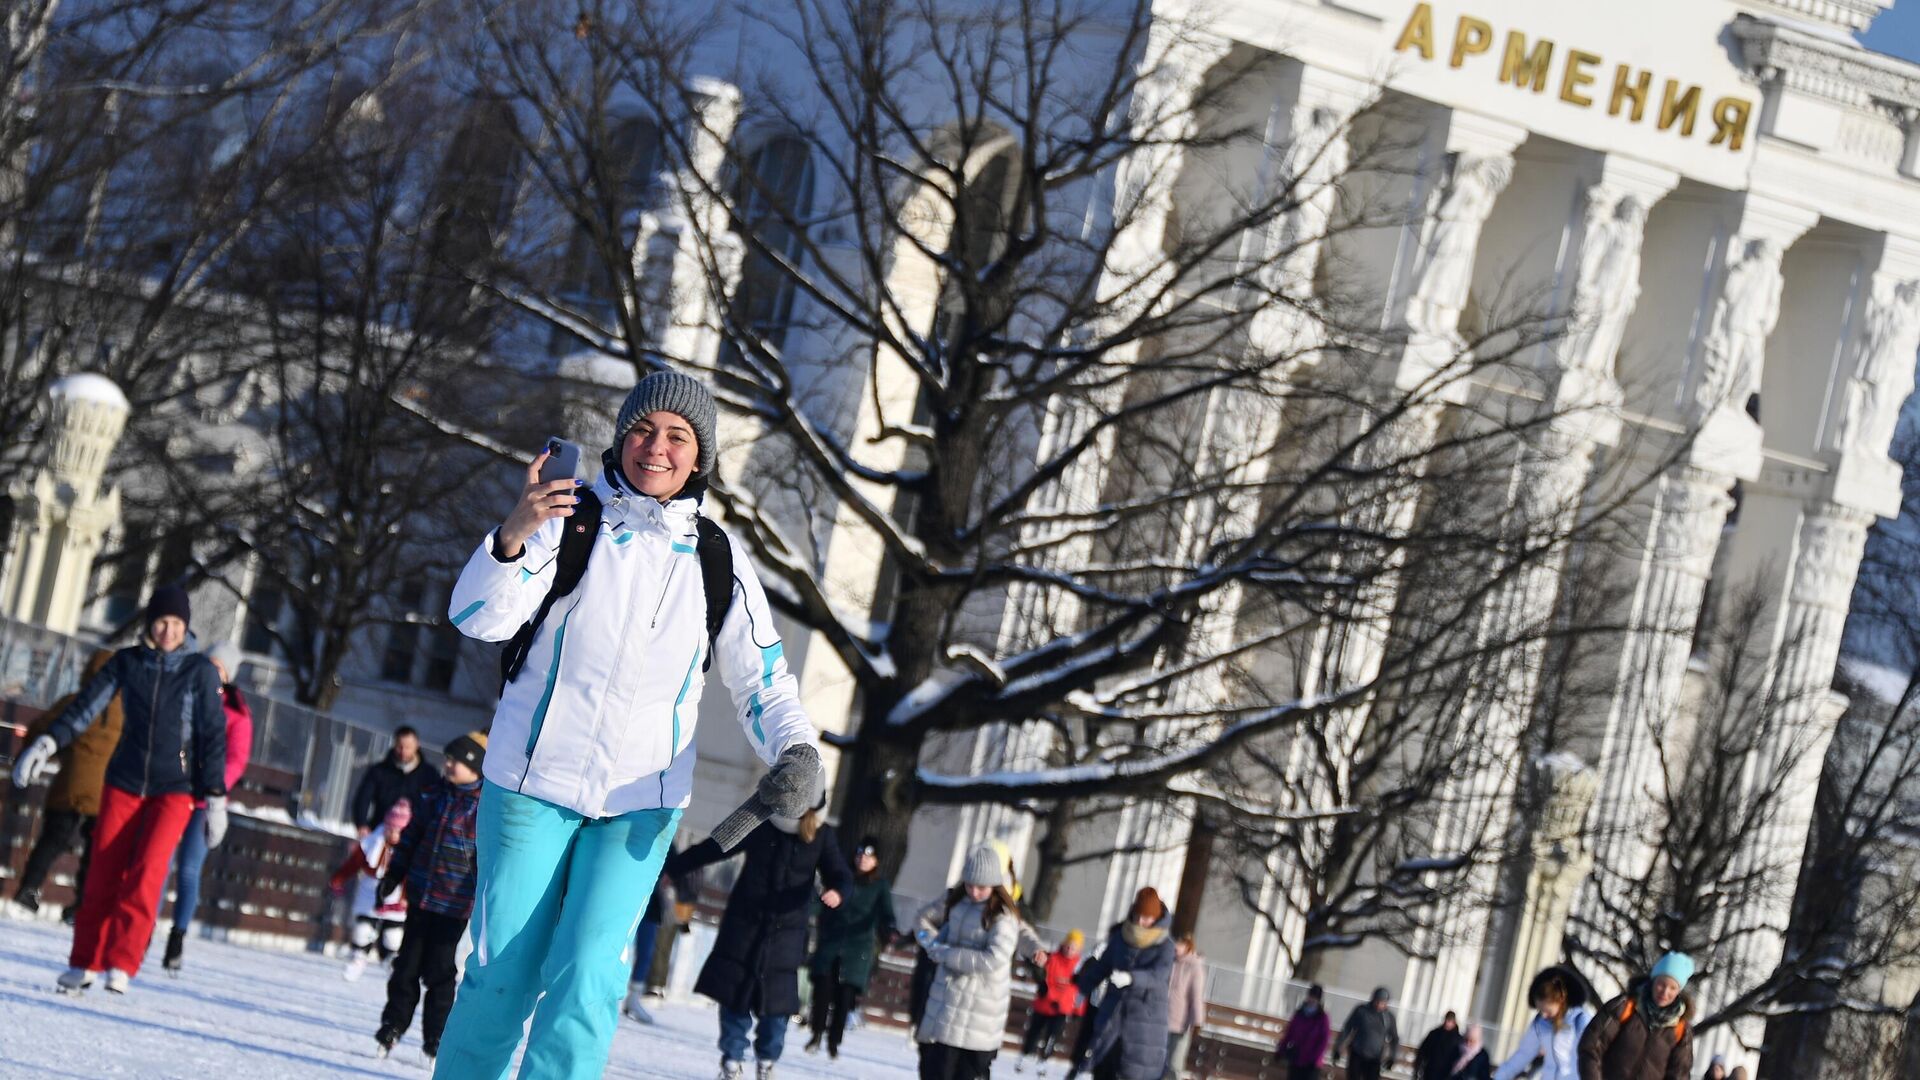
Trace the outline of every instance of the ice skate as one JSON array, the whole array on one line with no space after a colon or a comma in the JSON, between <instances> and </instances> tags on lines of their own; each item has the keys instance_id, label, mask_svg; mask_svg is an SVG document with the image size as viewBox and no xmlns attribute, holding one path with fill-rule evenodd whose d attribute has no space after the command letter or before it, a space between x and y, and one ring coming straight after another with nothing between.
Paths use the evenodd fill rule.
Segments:
<instances>
[{"instance_id":1,"label":"ice skate","mask_svg":"<svg viewBox=\"0 0 1920 1080\"><path fill-rule=\"evenodd\" d=\"M1013 1070L1016 1074L1020 1074L1024 1072L1028 1057L1023 1054L1015 1059Z\"/></svg>"},{"instance_id":2,"label":"ice skate","mask_svg":"<svg viewBox=\"0 0 1920 1080\"><path fill-rule=\"evenodd\" d=\"M398 1039L399 1034L383 1024L376 1033L375 1037L378 1048L376 1055L378 1058L385 1059L390 1055L393 1048Z\"/></svg>"},{"instance_id":3,"label":"ice skate","mask_svg":"<svg viewBox=\"0 0 1920 1080\"><path fill-rule=\"evenodd\" d=\"M758 1061L756 1065L756 1080L775 1080L775 1062L765 1061Z\"/></svg>"},{"instance_id":4,"label":"ice skate","mask_svg":"<svg viewBox=\"0 0 1920 1080\"><path fill-rule=\"evenodd\" d=\"M350 982L357 981L363 974L368 962L364 956L356 954L348 961L343 972L343 980Z\"/></svg>"},{"instance_id":5,"label":"ice skate","mask_svg":"<svg viewBox=\"0 0 1920 1080\"><path fill-rule=\"evenodd\" d=\"M131 976L126 972L116 969L109 969L105 972L104 987L108 992L116 994L125 994L130 984Z\"/></svg>"},{"instance_id":6,"label":"ice skate","mask_svg":"<svg viewBox=\"0 0 1920 1080\"><path fill-rule=\"evenodd\" d=\"M740 1080L743 1070L742 1062L723 1058L720 1067L717 1080Z\"/></svg>"},{"instance_id":7,"label":"ice skate","mask_svg":"<svg viewBox=\"0 0 1920 1080\"><path fill-rule=\"evenodd\" d=\"M184 928L176 926L170 929L163 959L163 968L176 978L182 967L182 957L186 932Z\"/></svg>"},{"instance_id":8,"label":"ice skate","mask_svg":"<svg viewBox=\"0 0 1920 1080\"><path fill-rule=\"evenodd\" d=\"M60 992L73 996L79 996L92 986L96 978L96 973L80 968L71 968L57 978L57 986Z\"/></svg>"},{"instance_id":9,"label":"ice skate","mask_svg":"<svg viewBox=\"0 0 1920 1080\"><path fill-rule=\"evenodd\" d=\"M40 899L41 891L37 888L23 888L13 897L13 901L27 916L36 916L41 905Z\"/></svg>"},{"instance_id":10,"label":"ice skate","mask_svg":"<svg viewBox=\"0 0 1920 1080\"><path fill-rule=\"evenodd\" d=\"M816 1033L807 1041L803 1048L806 1053L811 1054L817 1054L821 1047L823 1039L821 1034Z\"/></svg>"},{"instance_id":11,"label":"ice skate","mask_svg":"<svg viewBox=\"0 0 1920 1080\"><path fill-rule=\"evenodd\" d=\"M423 1044L422 1053L422 1064L430 1073L434 1069L437 1057L438 1043Z\"/></svg>"},{"instance_id":12,"label":"ice skate","mask_svg":"<svg viewBox=\"0 0 1920 1080\"><path fill-rule=\"evenodd\" d=\"M626 1016L644 1025L652 1025L656 1022L642 1002L644 994L642 987L636 986L630 990L625 1000L623 1011Z\"/></svg>"}]
</instances>

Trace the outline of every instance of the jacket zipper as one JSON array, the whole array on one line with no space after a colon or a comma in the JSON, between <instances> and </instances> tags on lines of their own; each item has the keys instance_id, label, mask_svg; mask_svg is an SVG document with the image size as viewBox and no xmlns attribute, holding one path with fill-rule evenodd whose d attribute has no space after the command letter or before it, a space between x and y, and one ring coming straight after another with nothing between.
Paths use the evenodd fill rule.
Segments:
<instances>
[{"instance_id":1,"label":"jacket zipper","mask_svg":"<svg viewBox=\"0 0 1920 1080\"><path fill-rule=\"evenodd\" d=\"M152 677L153 683L148 720L148 746L143 758L143 780L141 796L150 795L151 781L151 769L155 746L154 741L158 718L157 710L160 686L160 674L159 657L155 654Z\"/></svg>"},{"instance_id":2,"label":"jacket zipper","mask_svg":"<svg viewBox=\"0 0 1920 1080\"><path fill-rule=\"evenodd\" d=\"M670 590L672 581L677 567L681 560L674 557L671 548L674 539L670 535L669 562L669 571L661 589L655 610L650 621L649 630L657 629L658 619L660 614L664 608L664 601Z\"/></svg>"}]
</instances>

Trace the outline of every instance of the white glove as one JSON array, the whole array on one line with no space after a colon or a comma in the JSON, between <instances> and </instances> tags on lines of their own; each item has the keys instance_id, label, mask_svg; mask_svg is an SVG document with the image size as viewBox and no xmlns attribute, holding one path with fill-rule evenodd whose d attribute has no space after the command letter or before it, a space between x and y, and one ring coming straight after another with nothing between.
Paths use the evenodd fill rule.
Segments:
<instances>
[{"instance_id":1,"label":"white glove","mask_svg":"<svg viewBox=\"0 0 1920 1080\"><path fill-rule=\"evenodd\" d=\"M1113 971L1108 978L1110 983L1117 988L1126 988L1132 983L1132 977L1129 971Z\"/></svg>"},{"instance_id":2,"label":"white glove","mask_svg":"<svg viewBox=\"0 0 1920 1080\"><path fill-rule=\"evenodd\" d=\"M227 796L213 796L208 798L205 810L205 824L207 845L209 849L217 848L226 835L228 827Z\"/></svg>"},{"instance_id":3,"label":"white glove","mask_svg":"<svg viewBox=\"0 0 1920 1080\"><path fill-rule=\"evenodd\" d=\"M15 786L23 788L31 786L45 770L59 749L52 736L43 734L35 739L20 755L16 761L12 774L12 781Z\"/></svg>"}]
</instances>

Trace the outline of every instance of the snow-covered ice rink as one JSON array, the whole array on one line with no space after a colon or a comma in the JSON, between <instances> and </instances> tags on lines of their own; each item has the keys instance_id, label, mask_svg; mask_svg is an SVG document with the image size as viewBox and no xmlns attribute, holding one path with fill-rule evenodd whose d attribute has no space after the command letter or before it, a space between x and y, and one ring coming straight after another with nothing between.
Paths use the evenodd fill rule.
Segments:
<instances>
[{"instance_id":1,"label":"snow-covered ice rink","mask_svg":"<svg viewBox=\"0 0 1920 1080\"><path fill-rule=\"evenodd\" d=\"M373 1036L384 1000L384 968L370 967L360 982L345 982L340 960L307 953L284 953L201 939L189 941L185 969L176 980L160 970L158 946L129 994L118 998L96 987L81 998L61 996L52 985L64 967L71 931L58 923L0 917L0 1078L190 1078L194 1080L302 1080L339 1077L425 1077L416 1022L389 1060L376 1059ZM605 1076L711 1080L717 1073L716 1012L698 1003L674 1003L652 1009L658 1025L647 1028L623 1017ZM838 1061L802 1052L806 1032L794 1026L778 1071L779 1080L874 1080L912 1076L916 1058L897 1029L851 1031Z\"/></svg>"}]
</instances>

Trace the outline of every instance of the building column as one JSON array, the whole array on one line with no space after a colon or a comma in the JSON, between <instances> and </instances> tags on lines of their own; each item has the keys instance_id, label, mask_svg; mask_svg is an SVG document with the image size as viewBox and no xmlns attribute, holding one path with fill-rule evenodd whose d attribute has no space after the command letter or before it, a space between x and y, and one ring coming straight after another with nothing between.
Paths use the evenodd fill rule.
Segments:
<instances>
[{"instance_id":1,"label":"building column","mask_svg":"<svg viewBox=\"0 0 1920 1080\"><path fill-rule=\"evenodd\" d=\"M1493 767L1471 795L1493 802L1492 835L1534 836L1528 847L1537 853L1550 823L1511 820L1515 800L1532 797L1509 786L1514 776L1504 763L1524 760L1530 750L1521 743L1537 700L1548 647L1542 630L1553 616L1567 564L1567 544L1596 453L1619 438L1621 392L1615 376L1616 354L1639 295L1641 252L1648 209L1679 182L1677 173L1607 156L1581 188L1577 216L1567 224L1554 293L1564 307L1549 314L1566 328L1548 347L1548 394L1541 406L1547 420L1521 448L1514 483L1513 530L1517 544L1549 546L1489 603L1489 641L1539 638L1514 651L1492 700L1482 708L1498 717ZM1457 944L1441 946L1436 972L1452 970L1453 978L1435 980L1447 1001L1458 1001L1474 968L1473 999L1476 1016L1503 1016L1510 1008L1513 982L1520 979L1520 999L1545 947L1556 958L1567 911L1534 891L1546 884L1571 890L1587 874L1584 861L1577 873L1506 878L1524 896L1521 909L1495 908L1480 935L1461 933ZM1551 947L1540 944L1541 926L1526 921L1556 909ZM1587 794L1580 811L1583 817L1597 778L1588 770L1580 783ZM1501 889L1490 872L1484 885L1494 895Z\"/></svg>"},{"instance_id":2,"label":"building column","mask_svg":"<svg viewBox=\"0 0 1920 1080\"><path fill-rule=\"evenodd\" d=\"M1405 336L1401 349L1381 359L1374 391L1385 405L1403 402L1411 393L1422 396L1397 419L1374 431L1356 453L1358 469L1399 461L1419 462L1432 444L1446 408L1469 390L1466 380L1457 380L1443 393L1434 393L1429 383L1436 371L1457 362L1466 346L1458 328L1472 282L1480 239L1497 199L1514 175L1513 153L1527 135L1523 128L1455 111L1445 119L1444 165L1414 196L1403 245L1414 253L1410 270L1391 284L1386 320ZM1330 693L1374 679L1385 654L1391 628L1391 616L1357 615L1329 626L1305 681L1310 691ZM1397 482L1374 498L1360 498L1360 528L1381 535L1401 535L1410 527L1419 503L1407 484ZM1377 962L1355 949L1332 956L1322 954L1306 973L1323 981L1356 985L1367 980L1357 971ZM1400 586L1397 555L1389 555L1393 563L1372 574L1369 595L1359 600L1355 612L1392 613ZM1341 744L1327 749L1327 758L1339 764L1353 759L1366 732L1366 705L1344 713L1345 723L1334 728ZM1425 997L1435 990L1434 963L1411 962L1401 990Z\"/></svg>"},{"instance_id":3,"label":"building column","mask_svg":"<svg viewBox=\"0 0 1920 1080\"><path fill-rule=\"evenodd\" d=\"M1643 812L1645 779L1660 768L1656 731L1680 709L1695 628L1732 501L1732 484L1759 477L1761 429L1747 412L1747 402L1758 390L1767 339L1778 319L1784 252L1816 219L1815 215L1750 192L1740 197L1730 228L1709 269L1711 297L1702 326L1689 340L1686 362L1670 398L1656 392L1648 399L1663 407L1670 402L1688 435L1677 460L1655 444L1641 466L1623 462L1630 473L1650 465L1664 470L1637 489L1627 510L1629 541L1641 545L1620 569L1632 573L1632 587L1616 616L1629 628L1592 661L1596 684L1614 688L1598 705L1582 709L1596 745L1600 780L1592 827L1597 877L1589 880L1577 908L1587 934L1609 935L1606 892L1646 878L1652 853ZM1657 431L1644 436L1658 444Z\"/></svg>"},{"instance_id":4,"label":"building column","mask_svg":"<svg viewBox=\"0 0 1920 1080\"><path fill-rule=\"evenodd\" d=\"M1785 869L1801 864L1815 809L1815 798L1829 743L1846 702L1830 688L1867 530L1877 516L1894 517L1901 506L1900 469L1886 457L1901 402L1912 389L1915 350L1920 347L1920 245L1887 239L1880 247L1877 268L1867 277L1861 314L1846 329L1822 456L1834 464L1826 476L1772 461L1747 496L1729 558L1730 568L1753 577L1767 595L1785 597L1770 614L1770 686L1760 700L1781 713L1764 726L1742 779L1748 799L1770 791L1770 817L1747 837L1730 870L1734 875L1781 876L1780 888L1750 891L1723 917L1703 990L1715 1005L1771 976L1783 957L1785 929L1791 916L1794 875ZM1745 1018L1706 1035L1705 1048L1755 1068L1766 1027L1764 1019ZM1779 932L1749 932L1756 927L1777 928Z\"/></svg>"}]
</instances>

